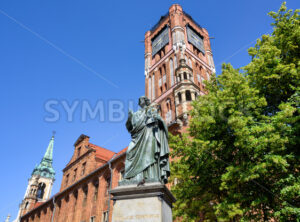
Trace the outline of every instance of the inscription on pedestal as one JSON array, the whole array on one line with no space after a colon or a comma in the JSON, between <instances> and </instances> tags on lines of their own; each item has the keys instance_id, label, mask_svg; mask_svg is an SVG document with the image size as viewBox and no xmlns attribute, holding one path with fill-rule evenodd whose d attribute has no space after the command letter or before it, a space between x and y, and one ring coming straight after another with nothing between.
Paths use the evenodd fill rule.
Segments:
<instances>
[{"instance_id":1,"label":"inscription on pedestal","mask_svg":"<svg viewBox=\"0 0 300 222\"><path fill-rule=\"evenodd\" d=\"M162 201L157 197L151 197L149 198L136 199L122 200L118 200L114 206L113 219L114 222L147 222L162 221L161 215L162 205Z\"/></svg>"}]
</instances>

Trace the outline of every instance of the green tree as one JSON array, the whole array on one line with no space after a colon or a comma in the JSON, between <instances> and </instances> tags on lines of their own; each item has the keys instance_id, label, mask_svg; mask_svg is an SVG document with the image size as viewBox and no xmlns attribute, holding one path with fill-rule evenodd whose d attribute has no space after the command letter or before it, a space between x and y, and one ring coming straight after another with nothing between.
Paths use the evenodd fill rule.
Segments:
<instances>
[{"instance_id":1,"label":"green tree","mask_svg":"<svg viewBox=\"0 0 300 222\"><path fill-rule=\"evenodd\" d=\"M188 132L179 136L171 136L170 145L173 149L173 156L178 158L172 165L172 176L177 182L173 188L173 192L177 199L174 210L174 217L180 217L185 221L198 221L202 219L209 221L267 221L272 218L282 221L296 221L300 216L300 188L299 115L299 94L299 66L300 38L299 11L287 10L284 2L279 11L269 13L274 19L274 30L271 36L264 35L249 52L253 60L245 67L241 69L235 69L229 64L223 65L221 75L212 77L206 84L209 93L198 98L193 104L190 123Z\"/></svg>"}]
</instances>

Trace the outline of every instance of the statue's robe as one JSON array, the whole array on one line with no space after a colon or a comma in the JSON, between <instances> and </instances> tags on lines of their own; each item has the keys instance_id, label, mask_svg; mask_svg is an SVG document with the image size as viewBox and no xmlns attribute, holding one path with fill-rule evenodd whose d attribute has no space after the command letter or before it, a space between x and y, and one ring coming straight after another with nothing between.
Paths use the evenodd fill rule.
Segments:
<instances>
[{"instance_id":1,"label":"statue's robe","mask_svg":"<svg viewBox=\"0 0 300 222\"><path fill-rule=\"evenodd\" d=\"M168 131L164 122L158 114L156 109L150 106L141 109L129 116L126 125L128 130L131 134L132 140L129 145L126 153L125 170L124 179L140 181L143 179L157 181L164 183L167 183L167 179L170 175L169 160Z\"/></svg>"}]
</instances>

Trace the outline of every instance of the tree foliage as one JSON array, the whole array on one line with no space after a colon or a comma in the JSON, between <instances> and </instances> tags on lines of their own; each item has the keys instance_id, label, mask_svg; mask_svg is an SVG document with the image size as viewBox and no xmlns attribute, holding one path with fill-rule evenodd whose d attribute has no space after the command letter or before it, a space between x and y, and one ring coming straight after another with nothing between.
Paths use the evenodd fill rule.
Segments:
<instances>
[{"instance_id":1,"label":"tree foliage","mask_svg":"<svg viewBox=\"0 0 300 222\"><path fill-rule=\"evenodd\" d=\"M188 132L179 136L171 136L170 145L173 149L173 156L177 158L172 165L172 176L176 183L172 188L177 200L174 211L174 217L180 217L185 221L211 221L215 220L222 221L267 221L273 219L283 221L297 221L300 217L300 164L299 121L300 95L299 91L300 81L300 20L299 11L287 10L284 2L279 11L269 13L274 20L273 26L275 31L270 35L264 35L248 53L253 59L247 66L240 69L235 69L229 64L223 64L222 73L218 76L213 76L210 81L206 83L208 94L200 97L194 102Z\"/></svg>"}]
</instances>

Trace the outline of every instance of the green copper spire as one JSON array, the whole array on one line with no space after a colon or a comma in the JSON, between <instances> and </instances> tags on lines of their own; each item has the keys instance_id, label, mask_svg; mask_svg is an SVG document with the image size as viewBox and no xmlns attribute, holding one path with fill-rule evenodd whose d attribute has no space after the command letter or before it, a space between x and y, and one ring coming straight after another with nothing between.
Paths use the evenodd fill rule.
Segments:
<instances>
[{"instance_id":1,"label":"green copper spire","mask_svg":"<svg viewBox=\"0 0 300 222\"><path fill-rule=\"evenodd\" d=\"M51 178L53 178L54 180L55 172L52 166L53 160L53 153L54 139L54 135L53 135L50 141L47 149L45 154L40 163L40 164L35 167L32 173L32 175L38 175L42 177Z\"/></svg>"},{"instance_id":2,"label":"green copper spire","mask_svg":"<svg viewBox=\"0 0 300 222\"><path fill-rule=\"evenodd\" d=\"M54 138L54 134L51 139L45 154L43 158L44 159L50 160L52 163L53 159L53 152Z\"/></svg>"}]
</instances>

